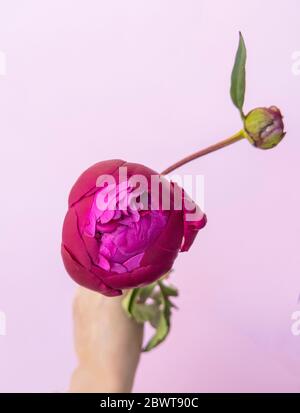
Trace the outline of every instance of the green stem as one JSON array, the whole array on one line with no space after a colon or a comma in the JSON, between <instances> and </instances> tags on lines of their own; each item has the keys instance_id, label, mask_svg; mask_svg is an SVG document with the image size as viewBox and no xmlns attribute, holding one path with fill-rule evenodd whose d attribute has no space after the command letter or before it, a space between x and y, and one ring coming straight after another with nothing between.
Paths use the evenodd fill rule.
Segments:
<instances>
[{"instance_id":1,"label":"green stem","mask_svg":"<svg viewBox=\"0 0 300 413\"><path fill-rule=\"evenodd\" d=\"M157 279L157 283L160 288L162 295L164 298L165 300L166 298L166 296L164 291L164 287L162 282L160 278L158 281Z\"/></svg>"},{"instance_id":2,"label":"green stem","mask_svg":"<svg viewBox=\"0 0 300 413\"><path fill-rule=\"evenodd\" d=\"M178 168L194 160L223 148L239 141L245 138L245 134L244 130L242 130L230 137L215 144L194 153L186 157L175 163L163 171L161 174L164 175L168 174Z\"/></svg>"}]
</instances>

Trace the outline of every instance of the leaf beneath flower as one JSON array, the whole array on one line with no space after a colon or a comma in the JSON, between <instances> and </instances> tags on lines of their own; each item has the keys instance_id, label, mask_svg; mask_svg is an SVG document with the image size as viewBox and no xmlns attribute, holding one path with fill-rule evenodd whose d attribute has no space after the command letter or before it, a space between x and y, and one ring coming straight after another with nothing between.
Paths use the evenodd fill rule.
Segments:
<instances>
[{"instance_id":1,"label":"leaf beneath flower","mask_svg":"<svg viewBox=\"0 0 300 413\"><path fill-rule=\"evenodd\" d=\"M162 342L164 341L167 336L169 332L170 324L169 326L169 321L162 312L161 314L160 312L160 316L158 325L156 331L154 335L147 344L143 350L144 351L146 352L151 350L157 346Z\"/></svg>"},{"instance_id":2,"label":"leaf beneath flower","mask_svg":"<svg viewBox=\"0 0 300 413\"><path fill-rule=\"evenodd\" d=\"M174 297L178 296L178 292L176 288L170 285L165 284L162 279L157 282L151 284L147 286L134 289L129 291L123 300L122 305L128 316L134 319L138 323L144 323L148 322L155 330L155 333L146 345L143 351L149 351L157 346L164 341L168 334L170 329L171 309L176 306L171 302L170 297Z\"/></svg>"}]
</instances>

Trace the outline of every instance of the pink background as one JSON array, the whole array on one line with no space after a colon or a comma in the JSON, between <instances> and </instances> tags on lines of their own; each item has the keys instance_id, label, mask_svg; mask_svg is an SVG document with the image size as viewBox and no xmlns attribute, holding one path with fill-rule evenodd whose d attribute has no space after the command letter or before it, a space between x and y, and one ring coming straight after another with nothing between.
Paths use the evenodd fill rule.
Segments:
<instances>
[{"instance_id":1,"label":"pink background","mask_svg":"<svg viewBox=\"0 0 300 413\"><path fill-rule=\"evenodd\" d=\"M150 354L143 355L135 386L135 391L239 391L300 391L300 337L291 334L291 314L298 310L300 253L299 131L300 77L292 73L292 53L300 49L299 1L181 0L90 0L86 1L56 0L1 0L0 5L0 50L6 54L8 72L0 77L0 137L1 231L0 310L5 311L7 319L7 336L0 336L0 391L65 391L75 360L72 341L71 301L76 287L67 276L60 258L60 234L69 188L82 170L99 160L116 157L141 162L160 171L179 158L232 133L241 127L239 117L229 98L229 78L237 43L237 32L242 29L248 48L248 85L246 111L258 105L278 105L284 112L288 133L285 141L275 150L265 152L253 149L245 142L190 164L181 172L205 175L205 202L208 224L198 237L192 250L177 260L174 281L180 288L179 311L174 314L172 331L166 343Z\"/></svg>"}]
</instances>

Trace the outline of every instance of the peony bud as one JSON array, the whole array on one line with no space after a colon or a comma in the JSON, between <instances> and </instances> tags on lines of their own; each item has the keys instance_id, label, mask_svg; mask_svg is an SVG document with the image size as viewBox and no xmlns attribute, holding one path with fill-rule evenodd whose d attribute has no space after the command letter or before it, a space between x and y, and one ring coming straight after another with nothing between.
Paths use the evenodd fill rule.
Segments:
<instances>
[{"instance_id":1,"label":"peony bud","mask_svg":"<svg viewBox=\"0 0 300 413\"><path fill-rule=\"evenodd\" d=\"M244 121L244 127L246 134L247 139L255 146L262 149L269 149L274 147L282 140L285 135L284 129L283 118L279 109L275 106L271 106L270 108L257 108L248 113Z\"/></svg>"}]
</instances>

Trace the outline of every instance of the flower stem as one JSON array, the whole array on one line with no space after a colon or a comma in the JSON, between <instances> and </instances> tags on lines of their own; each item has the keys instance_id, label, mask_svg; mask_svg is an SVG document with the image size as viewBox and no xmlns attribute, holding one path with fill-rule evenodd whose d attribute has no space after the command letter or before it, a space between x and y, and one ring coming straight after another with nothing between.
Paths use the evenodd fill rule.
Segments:
<instances>
[{"instance_id":1,"label":"flower stem","mask_svg":"<svg viewBox=\"0 0 300 413\"><path fill-rule=\"evenodd\" d=\"M169 174L169 173L186 164L196 159L223 148L239 141L245 138L245 134L244 130L242 130L230 137L215 144L194 153L184 158L170 166L161 173L163 175Z\"/></svg>"}]
</instances>

